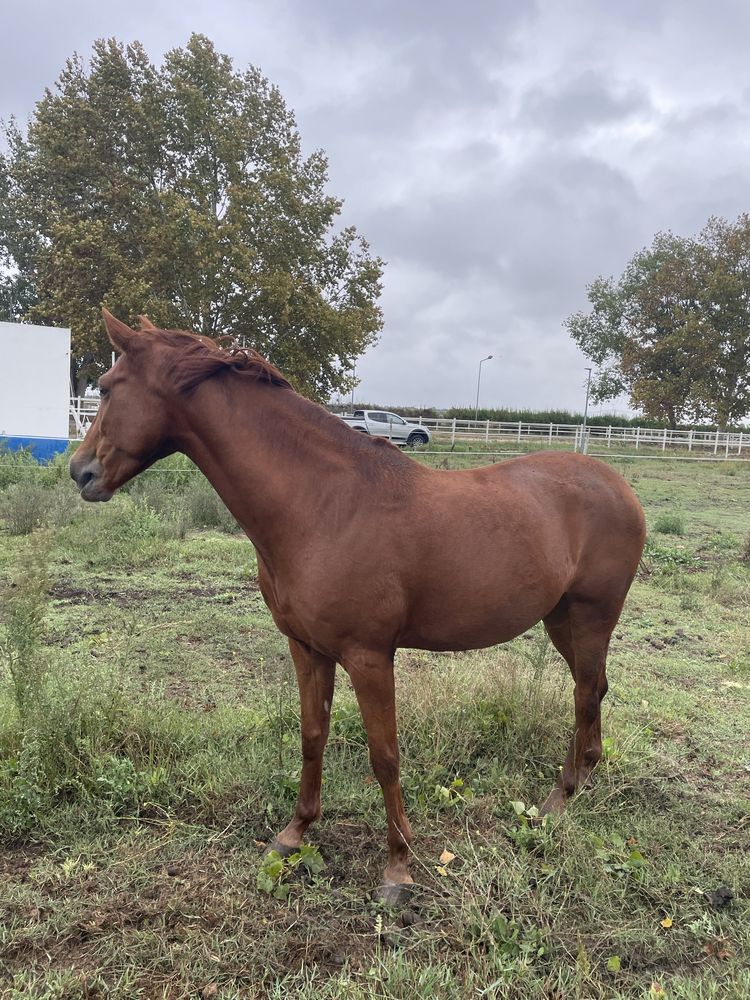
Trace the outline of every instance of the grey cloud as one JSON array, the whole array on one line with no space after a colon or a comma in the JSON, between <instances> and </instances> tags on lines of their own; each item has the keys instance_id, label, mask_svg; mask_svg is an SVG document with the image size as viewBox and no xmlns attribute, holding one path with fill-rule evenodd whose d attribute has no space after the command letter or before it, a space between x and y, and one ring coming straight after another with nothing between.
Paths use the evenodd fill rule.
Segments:
<instances>
[{"instance_id":1,"label":"grey cloud","mask_svg":"<svg viewBox=\"0 0 750 1000\"><path fill-rule=\"evenodd\" d=\"M567 407L581 406L584 360L561 327L566 315L586 305L585 285L599 274L615 274L659 229L696 232L712 212L732 216L748 208L750 73L745 41L750 31L750 7L741 0L720 0L710 7L692 0L637 0L625 6L578 0L568 3L479 0L471 5L439 0L428 5L393 0L261 3L257 0L215 0L210 9L198 0L135 0L117 7L86 0L6 5L0 37L0 117L26 117L74 49L87 54L94 37L139 38L154 60L199 29L242 65L259 65L296 111L305 149L324 148L329 157L332 194L345 198L344 221L354 224L388 262L383 301L386 324L380 344L357 364L363 400L443 405L474 400L477 360L491 352L497 357L483 369L483 398L486 402Z\"/></svg>"},{"instance_id":2,"label":"grey cloud","mask_svg":"<svg viewBox=\"0 0 750 1000\"><path fill-rule=\"evenodd\" d=\"M640 87L630 84L623 86L603 78L600 73L589 70L570 79L550 81L543 86L535 86L524 94L519 109L519 126L529 125L555 137L576 137L590 129L618 124L635 115L639 115L652 110L649 99Z\"/></svg>"}]
</instances>

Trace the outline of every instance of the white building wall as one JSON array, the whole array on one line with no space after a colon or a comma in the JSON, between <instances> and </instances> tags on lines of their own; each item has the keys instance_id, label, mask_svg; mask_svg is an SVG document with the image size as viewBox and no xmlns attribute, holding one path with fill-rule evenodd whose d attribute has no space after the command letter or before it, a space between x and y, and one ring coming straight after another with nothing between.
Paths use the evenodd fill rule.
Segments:
<instances>
[{"instance_id":1,"label":"white building wall","mask_svg":"<svg viewBox=\"0 0 750 1000\"><path fill-rule=\"evenodd\" d=\"M70 330L22 324L0 323L0 437L21 437L68 438L68 422L70 387Z\"/></svg>"}]
</instances>

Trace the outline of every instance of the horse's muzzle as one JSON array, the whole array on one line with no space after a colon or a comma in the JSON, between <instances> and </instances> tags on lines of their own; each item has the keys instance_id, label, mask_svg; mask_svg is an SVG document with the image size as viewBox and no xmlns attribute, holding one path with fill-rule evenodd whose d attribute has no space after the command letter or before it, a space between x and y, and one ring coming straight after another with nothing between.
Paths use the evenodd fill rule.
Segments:
<instances>
[{"instance_id":1,"label":"horse's muzzle","mask_svg":"<svg viewBox=\"0 0 750 1000\"><path fill-rule=\"evenodd\" d=\"M82 498L87 501L94 502L101 502L108 501L113 495L112 491L105 488L102 481L103 470L99 461L95 456L79 459L74 455L70 463L70 474L78 487Z\"/></svg>"}]
</instances>

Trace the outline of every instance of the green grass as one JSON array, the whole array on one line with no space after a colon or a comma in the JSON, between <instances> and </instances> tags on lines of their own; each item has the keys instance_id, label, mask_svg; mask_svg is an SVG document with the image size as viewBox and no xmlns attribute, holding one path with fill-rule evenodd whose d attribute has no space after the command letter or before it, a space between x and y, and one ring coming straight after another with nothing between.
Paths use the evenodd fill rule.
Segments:
<instances>
[{"instance_id":1,"label":"green grass","mask_svg":"<svg viewBox=\"0 0 750 1000\"><path fill-rule=\"evenodd\" d=\"M290 817L299 775L298 703L290 659L257 590L255 554L186 463L174 459L104 506L83 506L57 466L48 471L0 463L0 814L0 995L4 998L355 998L686 998L743 998L750 994L750 667L750 466L621 460L615 464L637 488L651 529L643 566L613 640L603 721L606 753L592 789L579 795L562 818L537 825L532 812L556 777L572 724L572 683L540 627L503 647L463 655L400 651L397 666L404 792L415 832L413 870L420 886L406 911L386 911L368 900L384 866L384 817L379 789L369 773L364 732L346 675L338 677L324 780L324 819L309 832L326 865L316 874L301 866L283 874L289 893L283 901L258 886L263 846ZM14 533L9 512L26 480L55 497L27 534ZM659 518L679 513L684 534L658 532ZM725 907L714 893L725 886L735 897Z\"/></svg>"}]
</instances>

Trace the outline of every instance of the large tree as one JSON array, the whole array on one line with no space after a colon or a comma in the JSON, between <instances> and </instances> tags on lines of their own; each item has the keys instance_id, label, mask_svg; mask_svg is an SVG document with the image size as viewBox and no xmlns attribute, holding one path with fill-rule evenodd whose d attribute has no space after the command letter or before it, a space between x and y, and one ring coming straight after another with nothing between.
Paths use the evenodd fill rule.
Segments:
<instances>
[{"instance_id":1,"label":"large tree","mask_svg":"<svg viewBox=\"0 0 750 1000\"><path fill-rule=\"evenodd\" d=\"M619 279L599 278L587 288L591 311L570 316L565 324L577 344L599 368L592 384L594 400L601 401L627 392L633 405L651 418L663 420L673 426L687 419L711 420L723 428L750 413L750 217L742 214L734 223L713 217L696 238L682 238L669 233L658 234L650 247L635 254Z\"/></svg>"},{"instance_id":2,"label":"large tree","mask_svg":"<svg viewBox=\"0 0 750 1000\"><path fill-rule=\"evenodd\" d=\"M320 150L304 158L294 119L279 93L254 67L239 73L205 36L193 35L185 48L168 52L161 67L153 66L140 44L125 46L114 40L96 42L88 66L77 55L69 60L53 91L48 90L38 104L25 134L13 121L6 128L8 151L0 162L0 309L4 317L71 326L76 379L82 385L108 366L110 349L101 329L101 305L127 320L146 312L155 324L246 340L277 364L304 393L321 399L350 387L354 359L375 340L383 321L378 306L382 265L353 228L335 228L342 202L326 193L327 160Z\"/></svg>"}]
</instances>

